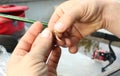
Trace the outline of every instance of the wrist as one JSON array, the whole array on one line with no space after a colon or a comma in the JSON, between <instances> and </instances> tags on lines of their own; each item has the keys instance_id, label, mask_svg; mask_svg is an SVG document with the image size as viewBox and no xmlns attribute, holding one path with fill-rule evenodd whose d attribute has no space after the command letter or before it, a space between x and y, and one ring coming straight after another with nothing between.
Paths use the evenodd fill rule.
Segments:
<instances>
[{"instance_id":1,"label":"wrist","mask_svg":"<svg viewBox=\"0 0 120 76\"><path fill-rule=\"evenodd\" d=\"M120 37L120 29L119 31L120 25L120 13L119 15L120 11L120 2L117 0L109 0L104 9L103 15L103 19L105 19L105 26L103 26L103 28L109 31L119 37Z\"/></svg>"}]
</instances>

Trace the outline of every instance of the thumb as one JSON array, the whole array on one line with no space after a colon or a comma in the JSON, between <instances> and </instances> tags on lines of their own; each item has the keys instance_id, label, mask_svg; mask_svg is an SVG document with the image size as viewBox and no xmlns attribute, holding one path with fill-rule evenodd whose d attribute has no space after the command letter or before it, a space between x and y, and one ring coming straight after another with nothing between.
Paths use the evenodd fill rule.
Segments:
<instances>
[{"instance_id":1,"label":"thumb","mask_svg":"<svg viewBox=\"0 0 120 76\"><path fill-rule=\"evenodd\" d=\"M52 34L49 30L48 28L43 31L43 32L38 35L38 37L37 37L32 45L31 50L29 54L34 58L35 58L39 59L37 58L42 59L44 60L44 56L45 58L46 56L49 52L52 45Z\"/></svg>"},{"instance_id":2,"label":"thumb","mask_svg":"<svg viewBox=\"0 0 120 76\"><path fill-rule=\"evenodd\" d=\"M54 27L54 31L59 32L57 33L62 33L66 31L68 28L72 26L75 20L75 16L70 14L65 13L61 16L63 17L60 17L58 21L56 23Z\"/></svg>"}]
</instances>

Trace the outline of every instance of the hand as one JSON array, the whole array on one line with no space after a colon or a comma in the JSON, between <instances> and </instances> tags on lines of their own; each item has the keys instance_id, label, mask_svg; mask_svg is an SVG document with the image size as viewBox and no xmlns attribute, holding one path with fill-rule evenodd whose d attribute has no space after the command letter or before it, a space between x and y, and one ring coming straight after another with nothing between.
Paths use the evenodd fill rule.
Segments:
<instances>
[{"instance_id":1,"label":"hand","mask_svg":"<svg viewBox=\"0 0 120 76\"><path fill-rule=\"evenodd\" d=\"M7 68L7 76L57 76L56 70L58 62L60 57L61 51L59 47L56 47L52 45L53 37L52 39L52 34L47 27L47 29L46 29L42 32L41 33L42 29L42 24L41 26L40 22L35 22L30 28L27 32L21 39L15 49L8 63ZM49 55L49 59L48 57Z\"/></svg>"},{"instance_id":2,"label":"hand","mask_svg":"<svg viewBox=\"0 0 120 76\"><path fill-rule=\"evenodd\" d=\"M120 13L120 11L118 12L116 7L118 7L118 4L113 0L69 0L63 3L59 6L56 9L51 18L49 22L49 27L55 34L57 39L58 39L57 43L62 46L69 47L70 52L74 53L77 52L78 46L77 46L79 42L80 39L87 36L96 31L99 29L104 28L114 33L116 33L111 30L112 29L116 27L110 27L116 25L119 25L116 23L120 23L120 16L117 15ZM119 29L117 28L116 28L117 30ZM120 36L120 33L119 34Z\"/></svg>"}]
</instances>

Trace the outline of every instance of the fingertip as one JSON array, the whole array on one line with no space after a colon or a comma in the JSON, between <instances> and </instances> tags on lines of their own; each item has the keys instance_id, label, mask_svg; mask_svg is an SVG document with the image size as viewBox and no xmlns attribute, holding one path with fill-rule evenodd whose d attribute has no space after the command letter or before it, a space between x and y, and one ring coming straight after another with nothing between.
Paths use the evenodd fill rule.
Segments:
<instances>
[{"instance_id":1,"label":"fingertip","mask_svg":"<svg viewBox=\"0 0 120 76\"><path fill-rule=\"evenodd\" d=\"M60 22L57 22L54 27L54 30L58 32L58 33L62 32L63 29L64 31L64 24Z\"/></svg>"},{"instance_id":2,"label":"fingertip","mask_svg":"<svg viewBox=\"0 0 120 76\"><path fill-rule=\"evenodd\" d=\"M41 22L39 21L37 21L32 24L33 25L37 27L40 26L40 28L43 28L43 26Z\"/></svg>"},{"instance_id":3,"label":"fingertip","mask_svg":"<svg viewBox=\"0 0 120 76\"><path fill-rule=\"evenodd\" d=\"M78 51L78 47L74 45L74 46L69 47L69 52L73 54L74 54Z\"/></svg>"},{"instance_id":4,"label":"fingertip","mask_svg":"<svg viewBox=\"0 0 120 76\"><path fill-rule=\"evenodd\" d=\"M28 33L32 34L31 33L35 35L36 36L37 35L42 31L43 27L40 21L37 21L33 23L27 31L26 34Z\"/></svg>"},{"instance_id":5,"label":"fingertip","mask_svg":"<svg viewBox=\"0 0 120 76\"><path fill-rule=\"evenodd\" d=\"M47 28L43 30L41 34L41 37L48 38L52 38L52 32Z\"/></svg>"},{"instance_id":6,"label":"fingertip","mask_svg":"<svg viewBox=\"0 0 120 76\"><path fill-rule=\"evenodd\" d=\"M60 20L57 20L54 26L54 31L56 31L60 33L62 33L68 29L69 28L70 28L73 23L74 23L75 19L74 15L71 15L71 13L65 13L58 19Z\"/></svg>"}]
</instances>

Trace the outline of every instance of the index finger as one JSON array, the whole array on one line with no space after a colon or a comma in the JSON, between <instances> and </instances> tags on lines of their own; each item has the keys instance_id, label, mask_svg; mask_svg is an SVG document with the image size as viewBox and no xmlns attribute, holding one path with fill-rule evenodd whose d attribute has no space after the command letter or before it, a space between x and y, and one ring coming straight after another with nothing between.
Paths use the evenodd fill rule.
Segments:
<instances>
[{"instance_id":1,"label":"index finger","mask_svg":"<svg viewBox=\"0 0 120 76\"><path fill-rule=\"evenodd\" d=\"M32 25L26 33L21 39L15 49L13 53L14 54L18 55L23 56L30 51L31 47L32 44L39 33L41 32L42 28L42 24L38 21L33 24Z\"/></svg>"},{"instance_id":2,"label":"index finger","mask_svg":"<svg viewBox=\"0 0 120 76\"><path fill-rule=\"evenodd\" d=\"M48 28L52 31L54 30L54 26L59 19L63 14L63 11L62 13L60 9L56 9L54 13L52 15L50 19L48 24Z\"/></svg>"}]
</instances>

